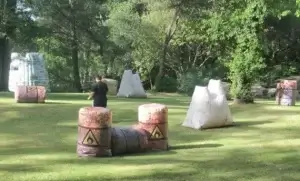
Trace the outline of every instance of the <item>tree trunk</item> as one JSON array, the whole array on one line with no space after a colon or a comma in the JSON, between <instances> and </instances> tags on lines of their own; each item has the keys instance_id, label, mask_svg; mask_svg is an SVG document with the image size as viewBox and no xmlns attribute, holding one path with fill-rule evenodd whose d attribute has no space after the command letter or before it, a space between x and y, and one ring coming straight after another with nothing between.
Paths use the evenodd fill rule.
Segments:
<instances>
[{"instance_id":1,"label":"tree trunk","mask_svg":"<svg viewBox=\"0 0 300 181\"><path fill-rule=\"evenodd\" d=\"M1 1L1 8L2 12L0 20L2 24L5 24L5 30L1 36L0 39L0 91L8 91L9 83L9 79L10 59L11 43L10 38L14 38L15 36L15 27L16 29L15 23L15 19L14 15L15 13L17 0L5 0Z\"/></svg>"},{"instance_id":2,"label":"tree trunk","mask_svg":"<svg viewBox=\"0 0 300 181\"><path fill-rule=\"evenodd\" d=\"M74 82L75 88L76 88L78 92L82 92L82 87L80 79L79 63L78 50L78 44L76 40L72 40L72 56L73 68Z\"/></svg>"},{"instance_id":3,"label":"tree trunk","mask_svg":"<svg viewBox=\"0 0 300 181\"><path fill-rule=\"evenodd\" d=\"M173 19L171 23L168 28L165 38L163 48L162 58L159 61L159 70L157 75L155 79L154 86L155 84L155 91L160 91L160 82L163 76L165 65L165 61L166 63L168 49L170 41L171 41L176 30L179 18L178 15L180 10L176 9L174 14Z\"/></svg>"},{"instance_id":4,"label":"tree trunk","mask_svg":"<svg viewBox=\"0 0 300 181\"><path fill-rule=\"evenodd\" d=\"M104 70L104 72L100 75L103 76L107 76L108 74L108 66L109 66L107 62L103 62ZM98 71L97 74L100 74Z\"/></svg>"},{"instance_id":5,"label":"tree trunk","mask_svg":"<svg viewBox=\"0 0 300 181\"><path fill-rule=\"evenodd\" d=\"M72 18L71 25L72 35L71 46L72 44L71 50L71 54L73 65L73 71L74 81L74 85L78 92L82 92L83 91L81 83L79 65L79 48L77 34L76 20L75 13L73 7L73 1L71 0L69 0L69 2L71 9Z\"/></svg>"},{"instance_id":6,"label":"tree trunk","mask_svg":"<svg viewBox=\"0 0 300 181\"><path fill-rule=\"evenodd\" d=\"M163 49L163 53L162 57L159 61L159 70L157 76L156 76L154 84L155 84L155 91L160 91L160 82L163 76L164 69L165 67L164 63L166 62L166 58L168 46L169 45L165 42L167 41L165 41Z\"/></svg>"},{"instance_id":7,"label":"tree trunk","mask_svg":"<svg viewBox=\"0 0 300 181\"><path fill-rule=\"evenodd\" d=\"M8 82L9 78L10 60L10 43L9 39L5 36L5 37L0 38L0 91L8 91L9 81Z\"/></svg>"},{"instance_id":8,"label":"tree trunk","mask_svg":"<svg viewBox=\"0 0 300 181\"><path fill-rule=\"evenodd\" d=\"M154 88L152 80L151 71L149 74L149 80L150 86L150 90L153 90L153 86Z\"/></svg>"}]
</instances>

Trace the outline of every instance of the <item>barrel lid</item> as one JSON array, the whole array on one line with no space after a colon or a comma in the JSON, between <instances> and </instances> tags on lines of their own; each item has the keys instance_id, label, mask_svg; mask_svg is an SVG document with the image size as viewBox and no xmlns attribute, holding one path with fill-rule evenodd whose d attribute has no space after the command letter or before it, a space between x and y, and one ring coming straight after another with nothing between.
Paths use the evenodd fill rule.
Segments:
<instances>
[{"instance_id":1,"label":"barrel lid","mask_svg":"<svg viewBox=\"0 0 300 181\"><path fill-rule=\"evenodd\" d=\"M163 109L167 108L167 106L163 104L155 103L147 103L149 104L144 104L139 106L139 108L151 109L155 108L156 109Z\"/></svg>"},{"instance_id":2,"label":"barrel lid","mask_svg":"<svg viewBox=\"0 0 300 181\"><path fill-rule=\"evenodd\" d=\"M89 111L90 112L95 112L93 111L97 112L102 113L100 112L104 113L107 112L111 112L110 109L101 107L96 107L91 106L87 107L83 107L79 109L79 112L85 112Z\"/></svg>"}]
</instances>

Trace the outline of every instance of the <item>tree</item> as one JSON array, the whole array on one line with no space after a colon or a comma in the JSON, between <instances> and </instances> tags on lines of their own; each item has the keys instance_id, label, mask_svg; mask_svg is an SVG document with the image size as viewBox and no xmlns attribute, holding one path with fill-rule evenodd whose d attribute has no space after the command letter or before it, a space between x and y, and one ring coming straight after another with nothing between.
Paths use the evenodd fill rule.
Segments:
<instances>
[{"instance_id":1,"label":"tree","mask_svg":"<svg viewBox=\"0 0 300 181\"><path fill-rule=\"evenodd\" d=\"M10 52L12 45L12 41L15 37L16 21L16 7L17 1L15 0L1 0L0 9L1 7L0 24L1 22L0 31L0 91L7 91L8 89L8 79L9 75L10 59Z\"/></svg>"},{"instance_id":2,"label":"tree","mask_svg":"<svg viewBox=\"0 0 300 181\"><path fill-rule=\"evenodd\" d=\"M99 46L95 49L103 58L105 49L105 41L106 37L105 28L103 28L103 21L105 21L105 9L99 12L102 7L102 3L98 3L98 1L93 1L85 2L77 0L56 0L50 1L37 0L35 1L29 1L28 5L38 18L39 25L46 27L50 30L48 35L59 41L64 48L62 49L70 51L62 57L62 58L69 62L68 66L72 66L72 76L73 88L74 86L79 93L82 89L80 73L80 56L81 52L80 49L83 45L86 49L86 43L90 45L95 43ZM85 41L89 38L89 42ZM96 27L98 31L95 31Z\"/></svg>"}]
</instances>

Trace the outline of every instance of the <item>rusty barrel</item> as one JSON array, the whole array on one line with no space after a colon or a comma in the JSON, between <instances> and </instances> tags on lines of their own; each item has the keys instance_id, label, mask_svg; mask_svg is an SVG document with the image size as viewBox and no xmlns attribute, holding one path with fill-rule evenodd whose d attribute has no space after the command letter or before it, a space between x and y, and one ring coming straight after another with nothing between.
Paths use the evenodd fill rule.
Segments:
<instances>
[{"instance_id":1,"label":"rusty barrel","mask_svg":"<svg viewBox=\"0 0 300 181\"><path fill-rule=\"evenodd\" d=\"M112 128L112 138L111 142L112 142L111 146L112 150L112 155L121 155L127 153L137 153L146 151L147 147L147 135L145 130L137 129L133 127L122 128L120 127L114 127L116 128Z\"/></svg>"},{"instance_id":2,"label":"rusty barrel","mask_svg":"<svg viewBox=\"0 0 300 181\"><path fill-rule=\"evenodd\" d=\"M42 86L17 86L15 91L14 93L15 99L17 103L45 103L46 97L46 88Z\"/></svg>"},{"instance_id":3,"label":"rusty barrel","mask_svg":"<svg viewBox=\"0 0 300 181\"><path fill-rule=\"evenodd\" d=\"M112 114L109 109L100 107L84 107L79 110L78 127L78 133L77 152L78 156L95 157L106 157L112 155L111 150L111 136Z\"/></svg>"},{"instance_id":4,"label":"rusty barrel","mask_svg":"<svg viewBox=\"0 0 300 181\"><path fill-rule=\"evenodd\" d=\"M148 104L140 105L138 109L138 114L139 128L142 129L146 130L149 134L148 139L148 149L153 150L167 150L168 148L168 107L162 104L150 103L152 104Z\"/></svg>"},{"instance_id":5,"label":"rusty barrel","mask_svg":"<svg viewBox=\"0 0 300 181\"><path fill-rule=\"evenodd\" d=\"M277 93L276 100L279 105L291 106L295 106L297 95L298 94L297 89L297 81L295 80L285 80L277 84Z\"/></svg>"}]
</instances>

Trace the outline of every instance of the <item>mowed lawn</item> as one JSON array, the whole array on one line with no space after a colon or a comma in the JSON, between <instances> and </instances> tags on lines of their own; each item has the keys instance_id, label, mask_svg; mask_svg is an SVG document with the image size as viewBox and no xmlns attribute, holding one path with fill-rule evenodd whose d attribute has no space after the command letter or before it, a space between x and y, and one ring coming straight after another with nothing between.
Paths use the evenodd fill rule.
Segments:
<instances>
[{"instance_id":1,"label":"mowed lawn","mask_svg":"<svg viewBox=\"0 0 300 181\"><path fill-rule=\"evenodd\" d=\"M140 104L153 102L166 104L169 108L169 142L172 147L171 151L129 155L120 157L104 158L78 158L76 153L77 125L78 111L80 107L88 106L92 103L86 100L86 94L50 94L47 104L15 104L12 94L0 93L0 181L111 181L115 180L126 181L222 181L285 181L300 180L300 107L280 107L274 104L274 101L258 101L253 105L230 106L236 125L234 127L201 131L185 128L180 125L185 117L190 98L176 95L165 95L153 96L147 99L129 99L110 97L109 102L109 107L113 112L113 126L129 125L137 123L137 109Z\"/></svg>"}]
</instances>

